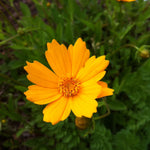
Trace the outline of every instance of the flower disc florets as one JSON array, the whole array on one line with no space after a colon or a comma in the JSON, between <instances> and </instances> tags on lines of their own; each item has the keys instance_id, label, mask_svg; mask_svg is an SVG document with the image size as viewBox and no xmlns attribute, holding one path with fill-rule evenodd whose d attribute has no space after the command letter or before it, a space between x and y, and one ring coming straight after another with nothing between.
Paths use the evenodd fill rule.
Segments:
<instances>
[{"instance_id":1,"label":"flower disc florets","mask_svg":"<svg viewBox=\"0 0 150 150\"><path fill-rule=\"evenodd\" d=\"M60 93L64 96L68 97L77 95L79 91L80 86L80 82L72 78L63 78L65 79L61 79L58 85L58 89Z\"/></svg>"}]
</instances>

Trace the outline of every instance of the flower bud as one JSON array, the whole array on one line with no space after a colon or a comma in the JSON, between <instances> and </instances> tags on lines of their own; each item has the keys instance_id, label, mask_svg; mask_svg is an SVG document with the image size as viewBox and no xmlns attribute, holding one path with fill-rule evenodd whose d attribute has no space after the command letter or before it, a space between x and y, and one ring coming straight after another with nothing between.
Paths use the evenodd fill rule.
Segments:
<instances>
[{"instance_id":1,"label":"flower bud","mask_svg":"<svg viewBox=\"0 0 150 150\"><path fill-rule=\"evenodd\" d=\"M76 127L82 130L83 130L89 127L90 123L90 118L82 117L76 117L75 119L75 123Z\"/></svg>"},{"instance_id":2,"label":"flower bud","mask_svg":"<svg viewBox=\"0 0 150 150\"><path fill-rule=\"evenodd\" d=\"M140 56L143 58L149 58L150 54L149 56L149 51L147 49L143 49L140 53Z\"/></svg>"},{"instance_id":3,"label":"flower bud","mask_svg":"<svg viewBox=\"0 0 150 150\"><path fill-rule=\"evenodd\" d=\"M18 28L17 32L20 36L21 35L25 33L25 29L23 28Z\"/></svg>"}]
</instances>

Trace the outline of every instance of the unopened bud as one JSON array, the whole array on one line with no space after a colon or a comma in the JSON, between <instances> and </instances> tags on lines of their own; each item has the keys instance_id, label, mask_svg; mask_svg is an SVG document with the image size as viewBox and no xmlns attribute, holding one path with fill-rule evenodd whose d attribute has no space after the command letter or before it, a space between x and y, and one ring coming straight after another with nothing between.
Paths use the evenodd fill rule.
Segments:
<instances>
[{"instance_id":1,"label":"unopened bud","mask_svg":"<svg viewBox=\"0 0 150 150\"><path fill-rule=\"evenodd\" d=\"M17 32L20 36L21 35L25 33L25 29L23 28L18 28Z\"/></svg>"},{"instance_id":2,"label":"unopened bud","mask_svg":"<svg viewBox=\"0 0 150 150\"><path fill-rule=\"evenodd\" d=\"M140 56L143 58L149 58L150 55L148 50L146 49L144 49L140 52Z\"/></svg>"},{"instance_id":3,"label":"unopened bud","mask_svg":"<svg viewBox=\"0 0 150 150\"><path fill-rule=\"evenodd\" d=\"M75 120L75 124L77 127L78 128L82 130L83 130L89 127L90 123L91 118L90 120L90 118L82 117L76 117Z\"/></svg>"}]
</instances>

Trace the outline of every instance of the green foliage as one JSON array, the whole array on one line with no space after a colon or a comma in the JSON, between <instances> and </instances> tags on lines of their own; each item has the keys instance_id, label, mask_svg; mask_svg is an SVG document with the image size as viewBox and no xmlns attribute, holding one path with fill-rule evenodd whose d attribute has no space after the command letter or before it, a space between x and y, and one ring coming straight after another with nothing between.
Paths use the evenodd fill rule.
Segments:
<instances>
[{"instance_id":1,"label":"green foliage","mask_svg":"<svg viewBox=\"0 0 150 150\"><path fill-rule=\"evenodd\" d=\"M107 129L101 124L97 124L95 131L91 136L89 140L90 140L90 149L92 150L96 149L94 150L112 150L112 143L111 145L112 141L112 135L109 129Z\"/></svg>"},{"instance_id":2,"label":"green foliage","mask_svg":"<svg viewBox=\"0 0 150 150\"><path fill-rule=\"evenodd\" d=\"M14 4L14 0L10 0L7 3L0 2L1 7L6 10L1 13L2 18L0 24L0 44L1 48L0 59L0 143L0 149L21 149L44 150L50 149L59 150L125 150L148 150L150 146L150 84L150 59L141 57L140 52L146 48L149 52L150 44L150 26L149 22L150 18L150 1L138 0L135 2L126 3L115 0L106 0L102 1L92 0L62 0L52 1L51 5L47 6L47 0L31 0L34 10L31 9L31 5L27 5L23 1L19 3L20 9L20 16L12 21L7 15L11 14L8 6L17 12ZM90 126L86 130L82 131L75 126L75 117L72 113L65 121L61 122L54 126L49 123L43 122L43 116L42 111L45 106L39 106L27 101L23 93L31 83L26 78L26 74L23 68L28 60L30 62L36 60L48 66L44 54L47 48L46 44L54 38L61 43L65 43L65 45L73 44L78 37L81 37L87 44L88 49L90 49L91 54L96 56L105 55L110 62L104 81L106 81L110 87L115 90L114 95L106 98L106 102L108 103L111 113L108 117L99 120L91 121ZM98 112L93 115L97 117L106 113L105 103L98 99L99 103Z\"/></svg>"}]
</instances>

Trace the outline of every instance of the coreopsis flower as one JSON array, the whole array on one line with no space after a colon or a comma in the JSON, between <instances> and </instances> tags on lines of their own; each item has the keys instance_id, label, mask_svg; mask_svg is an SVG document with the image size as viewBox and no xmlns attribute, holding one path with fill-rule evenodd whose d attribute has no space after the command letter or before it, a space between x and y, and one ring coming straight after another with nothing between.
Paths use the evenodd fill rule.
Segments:
<instances>
[{"instance_id":1,"label":"coreopsis flower","mask_svg":"<svg viewBox=\"0 0 150 150\"><path fill-rule=\"evenodd\" d=\"M118 0L116 1L128 2L137 1L135 0Z\"/></svg>"},{"instance_id":2,"label":"coreopsis flower","mask_svg":"<svg viewBox=\"0 0 150 150\"><path fill-rule=\"evenodd\" d=\"M69 45L68 49L62 44L60 45L56 40L52 40L52 42L47 44L48 50L45 52L46 58L50 66L53 71L52 71L37 61L35 61L32 63L27 62L27 66L24 67L28 74L27 77L31 82L35 84L28 87L28 89L25 93L27 100L28 100L36 104L43 105L47 104L43 111L44 116L43 120L46 122L51 122L53 125L57 123L66 119L69 115L71 111L78 117L83 117L91 118L93 114L97 112L98 103L95 99L99 97L108 96L113 94L113 89L108 88L106 83L102 82L103 81L97 82L103 78L106 72L105 70L109 63L109 61L105 60L105 56L101 56L97 58L93 56L89 58L90 52L86 47L86 43L81 40L83 39L78 38L74 45Z\"/></svg>"}]
</instances>

